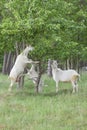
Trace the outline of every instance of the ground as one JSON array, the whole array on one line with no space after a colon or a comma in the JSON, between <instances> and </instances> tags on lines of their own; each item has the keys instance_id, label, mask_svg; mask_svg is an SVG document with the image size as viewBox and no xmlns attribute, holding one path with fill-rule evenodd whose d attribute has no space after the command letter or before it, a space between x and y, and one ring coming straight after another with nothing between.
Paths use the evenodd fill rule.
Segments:
<instances>
[{"instance_id":1,"label":"ground","mask_svg":"<svg viewBox=\"0 0 87 130\"><path fill-rule=\"evenodd\" d=\"M74 94L72 94L72 89L71 84L67 83L60 83L59 86L59 93L56 93L55 84L55 83L52 79L45 75L42 77L46 80L45 81L46 86L44 88L42 93L37 95L34 91L34 86L32 82L27 80L25 82L23 90L16 90L16 86L15 85L11 93L9 92L8 91L8 87L10 83L8 77L4 75L0 74L0 130L87 130L87 81L86 76L87 78L87 72L84 73L81 73L81 77L79 83L79 92Z\"/></svg>"}]
</instances>

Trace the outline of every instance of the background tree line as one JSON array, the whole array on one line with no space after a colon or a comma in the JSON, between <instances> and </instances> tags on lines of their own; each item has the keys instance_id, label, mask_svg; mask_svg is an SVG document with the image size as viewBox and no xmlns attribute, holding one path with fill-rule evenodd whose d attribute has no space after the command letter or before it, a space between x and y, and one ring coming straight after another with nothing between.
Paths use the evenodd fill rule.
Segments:
<instances>
[{"instance_id":1,"label":"background tree line","mask_svg":"<svg viewBox=\"0 0 87 130\"><path fill-rule=\"evenodd\" d=\"M85 0L54 0L27 0L23 1L17 0L13 1L9 0L2 0L0 3L0 48L1 62L3 59L3 65L2 62L0 64L2 68L2 72L5 73L9 73L14 63L16 57L21 51L25 46L26 44L30 44L35 47L35 50L28 56L34 60L39 60L41 64L41 68L43 69L45 64L48 60L49 59L54 59L58 60L61 64L61 67L66 68L70 68L79 69L81 63L82 64L86 63L87 59L87 42L86 44L87 38L87 1Z\"/></svg>"}]
</instances>

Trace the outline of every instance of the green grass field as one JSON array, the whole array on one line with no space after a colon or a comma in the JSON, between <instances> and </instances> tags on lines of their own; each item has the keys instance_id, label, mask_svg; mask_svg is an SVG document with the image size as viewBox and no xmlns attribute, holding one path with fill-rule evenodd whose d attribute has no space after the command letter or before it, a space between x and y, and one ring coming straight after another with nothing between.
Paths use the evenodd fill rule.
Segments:
<instances>
[{"instance_id":1,"label":"green grass field","mask_svg":"<svg viewBox=\"0 0 87 130\"><path fill-rule=\"evenodd\" d=\"M55 89L55 82L50 78L49 78L45 75L44 77L46 86L44 88L42 94L35 94L34 90L34 86L32 82L27 80L26 81L23 90L20 91L16 90L16 86L14 86L13 90L10 94L8 91L9 82L8 77L1 74L0 77L0 130L87 130L87 72L81 75L81 79L79 82L79 92L74 94L72 94L72 88L70 83L60 83L59 86L59 93L56 94Z\"/></svg>"}]
</instances>

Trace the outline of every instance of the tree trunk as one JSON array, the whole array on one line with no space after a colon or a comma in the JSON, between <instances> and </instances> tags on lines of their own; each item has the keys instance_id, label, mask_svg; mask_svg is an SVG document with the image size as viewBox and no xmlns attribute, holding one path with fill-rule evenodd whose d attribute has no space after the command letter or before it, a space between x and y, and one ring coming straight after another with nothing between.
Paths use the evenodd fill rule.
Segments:
<instances>
[{"instance_id":1,"label":"tree trunk","mask_svg":"<svg viewBox=\"0 0 87 130\"><path fill-rule=\"evenodd\" d=\"M79 74L79 56L77 56L77 67L76 67Z\"/></svg>"},{"instance_id":2,"label":"tree trunk","mask_svg":"<svg viewBox=\"0 0 87 130\"><path fill-rule=\"evenodd\" d=\"M4 55L3 64L2 73L4 74L8 73L6 71L6 69L7 57L8 55L5 51Z\"/></svg>"},{"instance_id":3,"label":"tree trunk","mask_svg":"<svg viewBox=\"0 0 87 130\"><path fill-rule=\"evenodd\" d=\"M69 59L67 59L66 62L66 69L69 69L70 67L69 63Z\"/></svg>"},{"instance_id":4,"label":"tree trunk","mask_svg":"<svg viewBox=\"0 0 87 130\"><path fill-rule=\"evenodd\" d=\"M8 55L7 59L6 68L7 74L9 74L12 67L13 66L12 63L13 56L11 52L9 52Z\"/></svg>"},{"instance_id":5,"label":"tree trunk","mask_svg":"<svg viewBox=\"0 0 87 130\"><path fill-rule=\"evenodd\" d=\"M2 71L3 74L9 74L12 67L14 63L13 62L13 57L14 57L12 53L12 52L7 53L6 51L4 54L3 66Z\"/></svg>"},{"instance_id":6,"label":"tree trunk","mask_svg":"<svg viewBox=\"0 0 87 130\"><path fill-rule=\"evenodd\" d=\"M70 69L73 69L73 59L71 55L70 60Z\"/></svg>"},{"instance_id":7,"label":"tree trunk","mask_svg":"<svg viewBox=\"0 0 87 130\"><path fill-rule=\"evenodd\" d=\"M35 88L35 92L38 93L39 91L39 85L41 78L41 63L39 61L38 68L38 76Z\"/></svg>"},{"instance_id":8,"label":"tree trunk","mask_svg":"<svg viewBox=\"0 0 87 130\"><path fill-rule=\"evenodd\" d=\"M51 69L52 59L51 61L49 58L48 63L47 73L49 77L52 77L52 67Z\"/></svg>"}]
</instances>

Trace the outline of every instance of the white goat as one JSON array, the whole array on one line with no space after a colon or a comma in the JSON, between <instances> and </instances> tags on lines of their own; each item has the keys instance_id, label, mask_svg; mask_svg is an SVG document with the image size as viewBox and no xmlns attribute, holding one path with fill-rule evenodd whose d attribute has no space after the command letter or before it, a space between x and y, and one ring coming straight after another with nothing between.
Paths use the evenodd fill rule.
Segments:
<instances>
[{"instance_id":1,"label":"white goat","mask_svg":"<svg viewBox=\"0 0 87 130\"><path fill-rule=\"evenodd\" d=\"M23 74L25 68L28 63L33 63L33 62L30 58L30 61L27 56L28 56L29 51L32 51L33 49L33 47L29 46L27 47L26 47L22 53L17 56L15 63L12 69L11 70L10 75L9 73L9 77L11 81L11 83L9 87L9 91L11 91L12 87L15 82L19 82L18 81L20 77L22 73Z\"/></svg>"},{"instance_id":2,"label":"white goat","mask_svg":"<svg viewBox=\"0 0 87 130\"><path fill-rule=\"evenodd\" d=\"M33 83L36 84L38 76L38 74L35 69L35 65L33 63L30 70L28 69L27 68L28 72L27 74L32 81L33 79Z\"/></svg>"},{"instance_id":3,"label":"white goat","mask_svg":"<svg viewBox=\"0 0 87 130\"><path fill-rule=\"evenodd\" d=\"M27 76L30 77L28 78L32 80L35 85L37 84L38 74L38 73L35 69L35 64L32 64L30 71L29 69L27 69L28 71ZM42 92L42 88L44 84L45 83L41 80L43 79L40 79L39 86L38 85L39 92Z\"/></svg>"},{"instance_id":4,"label":"white goat","mask_svg":"<svg viewBox=\"0 0 87 130\"><path fill-rule=\"evenodd\" d=\"M54 60L51 66L52 68L52 72L53 78L56 83L56 92L58 92L58 85L59 81L64 82L71 82L71 83L73 87L73 94L76 90L78 93L78 86L77 81L80 75L74 70L71 69L67 70L62 70L59 68L57 68L57 62L55 61Z\"/></svg>"}]
</instances>

